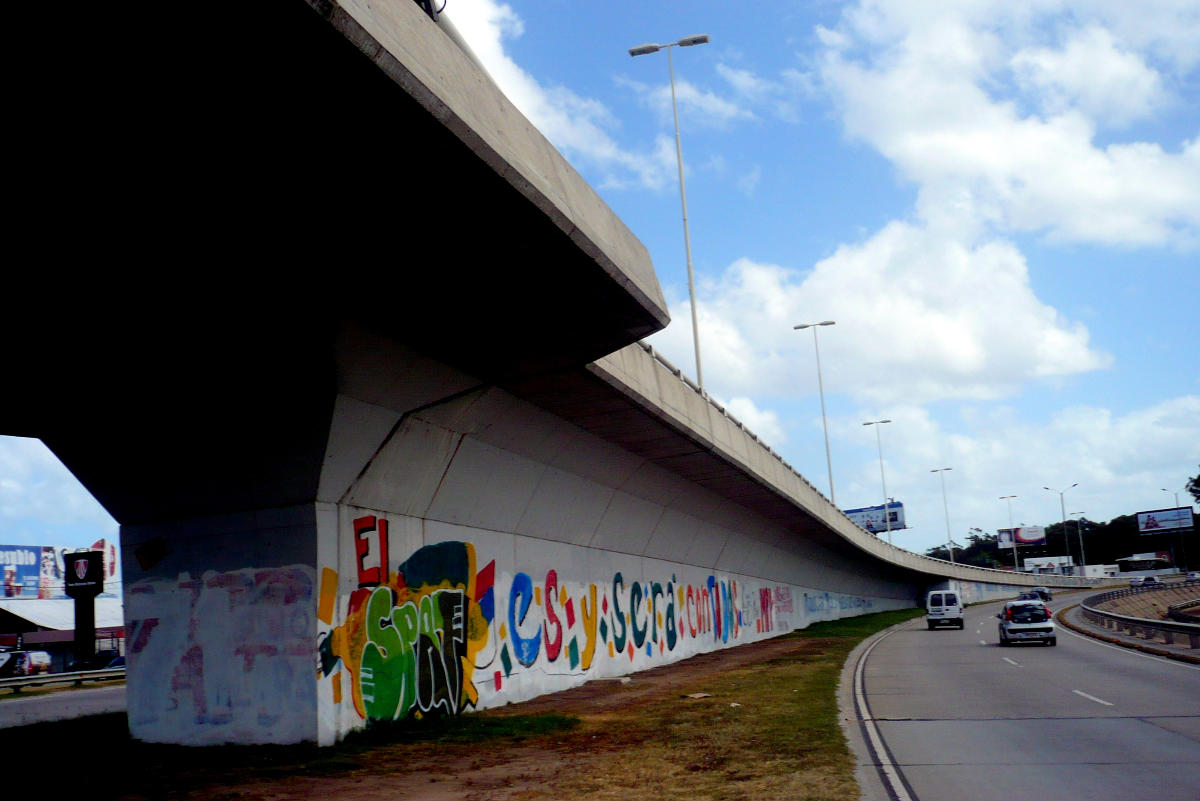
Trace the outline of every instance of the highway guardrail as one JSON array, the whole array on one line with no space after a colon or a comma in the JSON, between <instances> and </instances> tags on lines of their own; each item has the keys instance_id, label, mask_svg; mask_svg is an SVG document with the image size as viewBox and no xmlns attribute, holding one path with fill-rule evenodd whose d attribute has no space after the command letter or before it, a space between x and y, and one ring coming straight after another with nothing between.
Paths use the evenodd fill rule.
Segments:
<instances>
[{"instance_id":1,"label":"highway guardrail","mask_svg":"<svg viewBox=\"0 0 1200 801\"><path fill-rule=\"evenodd\" d=\"M73 683L77 686L82 686L83 682L125 679L126 667L116 667L97 670L57 673L48 673L35 675L14 677L0 679L0 689L10 689L14 692L20 692L23 688L65 683Z\"/></svg>"},{"instance_id":2,"label":"highway guardrail","mask_svg":"<svg viewBox=\"0 0 1200 801\"><path fill-rule=\"evenodd\" d=\"M1101 609L1097 606L1107 601L1119 599L1163 589L1160 585L1142 588L1130 588L1101 593L1085 599L1080 606L1082 616L1093 624L1109 629L1126 631L1131 636L1149 639L1161 639L1167 644L1185 644L1192 649L1200 649L1200 624L1168 620L1139 618ZM1167 585L1173 587L1195 584L1200 589L1200 582L1195 580Z\"/></svg>"}]
</instances>

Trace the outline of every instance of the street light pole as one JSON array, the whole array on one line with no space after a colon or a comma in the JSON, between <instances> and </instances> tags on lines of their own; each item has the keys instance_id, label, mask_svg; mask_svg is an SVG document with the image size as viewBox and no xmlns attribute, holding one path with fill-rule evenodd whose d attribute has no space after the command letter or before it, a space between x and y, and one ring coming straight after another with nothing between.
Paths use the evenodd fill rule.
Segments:
<instances>
[{"instance_id":1,"label":"street light pole","mask_svg":"<svg viewBox=\"0 0 1200 801\"><path fill-rule=\"evenodd\" d=\"M1015 495L1010 495L1006 496L1000 496L1000 500L1007 500L1009 523L1009 528L1012 538L1012 543L1014 558L1014 572L1019 572L1018 556L1015 529L1013 525L1013 521L1011 503L1011 499L1019 497Z\"/></svg>"},{"instance_id":2,"label":"street light pole","mask_svg":"<svg viewBox=\"0 0 1200 801\"><path fill-rule=\"evenodd\" d=\"M834 484L832 472L830 446L828 432L826 411L823 393L823 385L817 333L817 327L835 325L835 321L829 320L821 322L795 325L793 330L801 330L812 327L813 335L821 406L830 489L830 500L836 507Z\"/></svg>"},{"instance_id":3,"label":"street light pole","mask_svg":"<svg viewBox=\"0 0 1200 801\"><path fill-rule=\"evenodd\" d=\"M891 530L890 525L890 513L888 507L888 499L882 453L880 433L880 426L891 422L890 419L864 422L862 426L875 426L875 431L877 435L877 444L879 453L879 457L883 495L884 515L889 544L892 544Z\"/></svg>"},{"instance_id":4,"label":"street light pole","mask_svg":"<svg viewBox=\"0 0 1200 801\"><path fill-rule=\"evenodd\" d=\"M954 563L953 545L948 510L948 506L944 478L944 472L953 469L949 467L935 469L931 469L930 472L938 473L941 479L941 483L946 521L947 536L950 561Z\"/></svg>"},{"instance_id":5,"label":"street light pole","mask_svg":"<svg viewBox=\"0 0 1200 801\"><path fill-rule=\"evenodd\" d=\"M704 387L702 374L700 345L698 331L698 319L688 221L684 172L671 47L680 46L692 46L709 43L710 39L708 35L694 35L666 44L645 44L630 49L629 54L633 57L656 52L661 49L667 49L669 69L679 183L680 188L686 262L691 310L695 359L698 385L702 392Z\"/></svg>"},{"instance_id":6,"label":"street light pole","mask_svg":"<svg viewBox=\"0 0 1200 801\"><path fill-rule=\"evenodd\" d=\"M1077 530L1077 534L1081 555L1081 571L1086 573L1086 559L1084 545L1082 538L1081 524L1083 516L1086 512L1075 512L1070 515L1074 517L1078 516L1076 520Z\"/></svg>"},{"instance_id":7,"label":"street light pole","mask_svg":"<svg viewBox=\"0 0 1200 801\"><path fill-rule=\"evenodd\" d=\"M1173 493L1174 499L1174 508L1179 508L1178 496L1178 492L1171 491L1164 488L1159 488L1164 492Z\"/></svg>"},{"instance_id":8,"label":"street light pole","mask_svg":"<svg viewBox=\"0 0 1200 801\"><path fill-rule=\"evenodd\" d=\"M1069 544L1069 540L1066 527L1066 519L1065 506L1063 498L1066 492L1079 485L1075 483L1069 487L1061 491L1044 486L1043 489L1053 492L1057 492L1060 496L1060 507L1064 537L1064 546L1068 560L1070 559Z\"/></svg>"}]
</instances>

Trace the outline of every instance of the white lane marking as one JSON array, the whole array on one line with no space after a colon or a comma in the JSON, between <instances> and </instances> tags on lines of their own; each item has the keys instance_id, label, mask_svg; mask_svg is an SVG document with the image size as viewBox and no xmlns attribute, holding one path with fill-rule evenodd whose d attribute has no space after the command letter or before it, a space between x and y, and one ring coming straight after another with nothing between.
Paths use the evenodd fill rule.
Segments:
<instances>
[{"instance_id":1,"label":"white lane marking","mask_svg":"<svg viewBox=\"0 0 1200 801\"><path fill-rule=\"evenodd\" d=\"M985 647L987 644L988 643L984 640L980 640L980 645L984 645Z\"/></svg>"},{"instance_id":2,"label":"white lane marking","mask_svg":"<svg viewBox=\"0 0 1200 801\"><path fill-rule=\"evenodd\" d=\"M1012 665L1017 667L1021 667L1021 665L1015 661L1007 657L1003 657L1002 660Z\"/></svg>"},{"instance_id":3,"label":"white lane marking","mask_svg":"<svg viewBox=\"0 0 1200 801\"><path fill-rule=\"evenodd\" d=\"M1058 629L1059 633L1064 633L1091 644L1111 649L1123 653L1148 659L1162 663L1195 671L1200 671L1200 666L1182 661L1169 659L1149 654L1129 648L1109 644L1088 636L1079 634L1063 626Z\"/></svg>"},{"instance_id":4,"label":"white lane marking","mask_svg":"<svg viewBox=\"0 0 1200 801\"><path fill-rule=\"evenodd\" d=\"M1114 703L1108 702L1079 690L1073 690L1074 693L1097 703L1107 706L1114 706Z\"/></svg>"},{"instance_id":5,"label":"white lane marking","mask_svg":"<svg viewBox=\"0 0 1200 801\"><path fill-rule=\"evenodd\" d=\"M866 661L875 646L892 632L888 632L874 641L860 657L855 669L854 682L854 692L864 727L879 763L879 767L895 801L912 801L894 763L892 763L883 743L882 737L872 717L865 696L863 678Z\"/></svg>"}]
</instances>

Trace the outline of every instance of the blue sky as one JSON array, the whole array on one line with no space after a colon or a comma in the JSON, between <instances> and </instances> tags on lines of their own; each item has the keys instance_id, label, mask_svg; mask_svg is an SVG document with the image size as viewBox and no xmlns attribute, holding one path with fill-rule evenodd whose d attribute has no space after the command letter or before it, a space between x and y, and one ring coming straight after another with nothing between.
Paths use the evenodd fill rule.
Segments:
<instances>
[{"instance_id":1,"label":"blue sky","mask_svg":"<svg viewBox=\"0 0 1200 801\"><path fill-rule=\"evenodd\" d=\"M1010 522L1003 496L1011 494L1014 523L1047 524L1060 518L1059 497L1042 487L1068 488L1065 511L1097 520L1170 505L1200 464L1200 322L1200 5L1192 2L817 2L758 4L448 0L446 12L501 87L649 248L674 321L650 342L691 376L694 368L666 53L630 58L629 47L706 32L712 44L674 50L706 389L828 495L829 487L811 333L793 324L833 319L819 334L837 503L845 509L882 501L876 434L862 421L890 418L880 432L889 495L904 503L910 528L894 542L919 552L945 541L947 525L936 468L945 467L950 530L960 542L973 526L989 532ZM0 541L84 545L117 527L37 443L0 438Z\"/></svg>"}]
</instances>

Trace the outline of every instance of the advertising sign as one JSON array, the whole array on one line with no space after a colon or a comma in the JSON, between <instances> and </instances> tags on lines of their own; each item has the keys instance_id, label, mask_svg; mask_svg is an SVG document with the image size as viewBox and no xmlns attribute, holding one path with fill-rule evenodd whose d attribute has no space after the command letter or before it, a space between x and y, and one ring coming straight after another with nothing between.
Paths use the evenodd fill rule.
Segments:
<instances>
[{"instance_id":1,"label":"advertising sign","mask_svg":"<svg viewBox=\"0 0 1200 801\"><path fill-rule=\"evenodd\" d=\"M1044 527L1038 526L999 529L997 533L997 547L1002 548L1009 548L1025 546L1038 546L1046 544Z\"/></svg>"},{"instance_id":2,"label":"advertising sign","mask_svg":"<svg viewBox=\"0 0 1200 801\"><path fill-rule=\"evenodd\" d=\"M0 543L0 598L17 599L66 599L64 557L75 549L56 546L5 545ZM105 593L119 594L121 578L118 553L115 544L101 538L91 546L91 550L100 551L103 555Z\"/></svg>"},{"instance_id":3,"label":"advertising sign","mask_svg":"<svg viewBox=\"0 0 1200 801\"><path fill-rule=\"evenodd\" d=\"M855 523L870 533L877 534L887 531L890 522L890 529L894 531L906 528L903 505L900 501L887 504L888 522L884 518L884 505L879 505L856 509L843 510L845 514Z\"/></svg>"},{"instance_id":4,"label":"advertising sign","mask_svg":"<svg viewBox=\"0 0 1200 801\"><path fill-rule=\"evenodd\" d=\"M1169 533L1180 533L1192 530L1192 507L1183 507L1142 512L1137 513L1138 530L1141 535Z\"/></svg>"},{"instance_id":5,"label":"advertising sign","mask_svg":"<svg viewBox=\"0 0 1200 801\"><path fill-rule=\"evenodd\" d=\"M65 572L64 576L66 594L73 598L94 598L104 590L104 562L103 553L99 551L81 551L64 555Z\"/></svg>"},{"instance_id":6,"label":"advertising sign","mask_svg":"<svg viewBox=\"0 0 1200 801\"><path fill-rule=\"evenodd\" d=\"M41 581L42 547L38 546L12 545L0 545L0 568L3 572L3 581L2 598L38 598Z\"/></svg>"}]
</instances>

